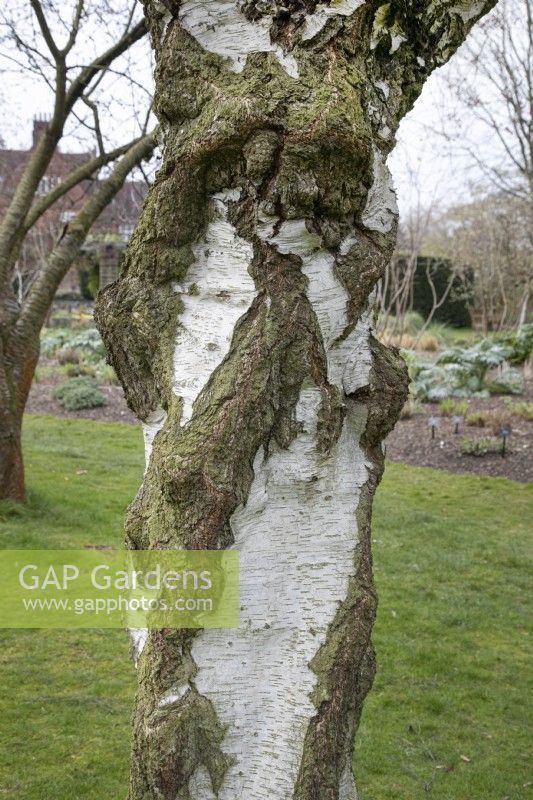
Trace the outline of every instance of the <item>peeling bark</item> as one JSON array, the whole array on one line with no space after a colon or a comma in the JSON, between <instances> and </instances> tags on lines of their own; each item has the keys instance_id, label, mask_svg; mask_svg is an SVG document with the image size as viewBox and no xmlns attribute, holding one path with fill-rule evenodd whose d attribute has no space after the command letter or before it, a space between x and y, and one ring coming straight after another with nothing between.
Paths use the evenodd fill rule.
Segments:
<instances>
[{"instance_id":1,"label":"peeling bark","mask_svg":"<svg viewBox=\"0 0 533 800\"><path fill-rule=\"evenodd\" d=\"M144 1L156 53L156 110L165 133L165 158L128 251L123 276L100 295L96 318L131 408L145 424L148 469L126 520L126 543L130 548L237 548L241 554L242 619L239 631L137 631L139 683L134 724L130 800L289 800L355 800L352 772L353 738L375 670L371 634L376 607L370 543L371 501L383 470L382 441L393 427L406 395L407 377L397 350L385 348L372 337L369 298L391 255L396 236L397 210L386 162L399 121L416 99L428 74L451 55L474 22L493 2L338 2L239 3L228 0Z\"/></svg>"}]
</instances>

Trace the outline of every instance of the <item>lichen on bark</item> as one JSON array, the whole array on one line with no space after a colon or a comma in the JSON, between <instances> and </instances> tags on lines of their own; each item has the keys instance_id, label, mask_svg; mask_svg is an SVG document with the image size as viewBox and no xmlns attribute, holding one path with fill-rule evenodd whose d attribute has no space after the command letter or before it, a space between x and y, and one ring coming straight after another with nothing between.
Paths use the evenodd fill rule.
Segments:
<instances>
[{"instance_id":1,"label":"lichen on bark","mask_svg":"<svg viewBox=\"0 0 533 800\"><path fill-rule=\"evenodd\" d=\"M289 554L316 552L319 586L328 586L329 597L310 606L317 622L297 625L289 610L271 625L267 618L276 594L251 613L249 580L243 575L243 629L228 636L236 651L260 662L280 636L271 675L247 673L242 721L232 717L232 696L238 704L240 662L212 632L150 632L139 662L139 685L134 725L130 800L178 800L246 796L247 800L353 800L355 790L351 773L353 739L374 672L371 632L376 608L370 541L371 502L383 469L382 441L394 424L406 394L407 378L401 358L371 337L368 302L395 244L397 212L385 162L400 120L417 97L427 75L456 49L471 23L492 5L469 3L434 2L292 3L183 2L144 0L156 54L156 109L164 134L164 159L129 247L122 276L99 296L97 321L133 412L146 422L161 410L162 426L155 438L143 483L127 515L127 547L213 549L241 546L249 559L255 526L275 551L277 513ZM175 384L177 344L189 336L193 352L217 352L224 335L210 336L210 310L222 320L238 307L239 287L218 285L242 267L242 258L206 235L227 229L250 249L248 271L255 288L230 332L212 371L194 394L190 414ZM291 703L259 690L266 679L278 686L282 698L296 681ZM342 529L346 548L335 566L335 523ZM187 314L198 314L206 334L187 331ZM203 281L191 280L201 262L217 273ZM295 674L284 632L295 628ZM241 39L257 25L257 50ZM278 724L284 729L276 745L268 729ZM278 763L286 765L270 788L270 774ZM263 731L253 728L266 701ZM199 262L199 248L214 248ZM346 463L353 453L353 476ZM288 561L287 581L295 579Z\"/></svg>"}]
</instances>

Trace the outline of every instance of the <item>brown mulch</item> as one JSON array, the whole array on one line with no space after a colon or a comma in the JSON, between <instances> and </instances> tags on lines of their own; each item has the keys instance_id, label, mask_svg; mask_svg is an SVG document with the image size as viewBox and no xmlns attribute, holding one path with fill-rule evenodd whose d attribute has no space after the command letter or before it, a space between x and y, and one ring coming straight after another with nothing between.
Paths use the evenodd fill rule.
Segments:
<instances>
[{"instance_id":1,"label":"brown mulch","mask_svg":"<svg viewBox=\"0 0 533 800\"><path fill-rule=\"evenodd\" d=\"M505 458L498 453L481 456L463 455L458 444L463 437L494 437L494 431L489 427L482 428L464 423L459 426L459 433L455 434L451 417L441 417L438 404L421 404L421 413L407 419L400 420L386 441L386 457L393 461L447 470L452 472L504 477L521 482L533 482L533 422L515 415L510 416L504 398L493 397L486 399L469 399L468 414L482 410L488 410L500 412L504 424L510 423L512 432L508 440ZM526 394L511 398L513 402L532 401L533 394L531 384ZM431 440L430 416L440 417L439 424L435 431L435 439Z\"/></svg>"},{"instance_id":2,"label":"brown mulch","mask_svg":"<svg viewBox=\"0 0 533 800\"><path fill-rule=\"evenodd\" d=\"M493 436L492 430L462 424L458 435L454 434L452 419L440 415L439 406L434 404L422 404L420 413L409 419L400 420L386 441L386 457L392 461L447 470L452 472L504 477L521 482L533 482L533 422L514 416L511 421L512 433L508 443L508 451L504 459L500 454L490 454L480 457L460 454L459 443L464 436L473 437ZM53 388L64 378L53 375L44 382L34 382L26 409L28 413L136 424L137 420L126 404L122 388L118 386L99 386L108 403L99 408L70 412L62 408L52 396ZM473 399L469 401L468 413L480 410L507 410L505 400L499 396L488 399ZM440 416L440 421L433 441L428 421L430 416ZM532 402L533 398L533 384L529 383L527 393L511 400Z\"/></svg>"}]
</instances>

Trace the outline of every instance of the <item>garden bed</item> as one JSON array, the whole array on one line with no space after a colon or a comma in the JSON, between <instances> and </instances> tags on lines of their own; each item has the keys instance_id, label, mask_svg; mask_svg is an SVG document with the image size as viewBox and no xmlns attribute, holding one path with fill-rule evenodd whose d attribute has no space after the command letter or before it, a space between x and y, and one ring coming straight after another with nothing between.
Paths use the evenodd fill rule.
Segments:
<instances>
[{"instance_id":1,"label":"garden bed","mask_svg":"<svg viewBox=\"0 0 533 800\"><path fill-rule=\"evenodd\" d=\"M477 398L468 401L468 415L481 411L497 412L510 421L512 430L504 458L500 453L493 453L482 456L462 455L459 442L465 437L479 439L495 435L489 428L467 425L464 421L459 427L459 433L455 435L452 417L440 416L438 404L420 404L419 412L408 419L401 419L386 441L386 457L391 460L414 465L445 469L452 472L506 477L521 482L533 482L533 422L511 413L504 397L493 397L485 399ZM513 398L512 402L533 402L533 384L529 382L523 395ZM435 438L431 439L430 417L439 417L439 424L435 431Z\"/></svg>"},{"instance_id":2,"label":"garden bed","mask_svg":"<svg viewBox=\"0 0 533 800\"><path fill-rule=\"evenodd\" d=\"M54 360L41 357L39 367L49 368L46 372L46 377L33 383L26 408L26 413L37 414L43 414L76 419L89 419L103 421L122 422L136 425L137 420L127 406L122 388L117 385L105 385L99 384L99 388L105 399L105 405L93 408L74 411L69 411L62 407L53 396L54 389L66 379L53 370Z\"/></svg>"},{"instance_id":3,"label":"garden bed","mask_svg":"<svg viewBox=\"0 0 533 800\"><path fill-rule=\"evenodd\" d=\"M533 405L521 416L513 412L514 403L533 404L533 380L524 383L521 364L531 350L533 328L529 324L518 334L508 334L498 341L487 339L442 351L432 359L418 353L404 352L411 376L411 417L404 415L386 441L386 456L393 461L448 470L452 472L506 477L521 482L533 482ZM60 316L60 309L52 326L43 332L41 357L26 409L29 414L47 414L62 417L136 424L136 419L126 405L123 391L112 368L106 364L104 347L88 312ZM508 425L512 428L504 458L499 451L469 456L465 451L498 449L501 441L498 436L502 425ZM523 392L508 399L499 395L487 397L489 388L502 383L502 376L511 377L509 386L497 389ZM458 433L454 432L453 414L462 414L466 419L460 424ZM472 414L480 416L484 427L466 424ZM430 417L440 417L432 439L429 423ZM75 403L65 402L65 395L74 389L76 394ZM87 386L75 386L79 375ZM515 365L510 373L506 358ZM428 398L436 402L419 402ZM440 405L437 398L445 398ZM452 397L461 394L463 399Z\"/></svg>"},{"instance_id":4,"label":"garden bed","mask_svg":"<svg viewBox=\"0 0 533 800\"><path fill-rule=\"evenodd\" d=\"M455 434L451 417L440 417L440 422L433 441L428 421L431 416L439 416L439 404L420 404L419 412L409 419L401 419L386 442L386 455L388 459L409 464L444 469L454 472L506 477L521 482L533 482L533 422L512 415L511 422L512 431L505 459L498 453L480 457L464 455L460 452L460 442L463 437L485 437L493 433L485 428L461 424L459 434ZM106 400L105 406L72 412L64 409L53 397L53 391L62 378L53 374L45 381L33 384L26 412L36 414L48 414L61 417L121 422L136 424L136 419L127 406L121 386L99 385ZM468 414L479 411L494 410L507 413L507 405L503 397L492 397L487 399L471 399L468 403ZM529 382L526 394L512 400L533 402L533 385Z\"/></svg>"}]
</instances>

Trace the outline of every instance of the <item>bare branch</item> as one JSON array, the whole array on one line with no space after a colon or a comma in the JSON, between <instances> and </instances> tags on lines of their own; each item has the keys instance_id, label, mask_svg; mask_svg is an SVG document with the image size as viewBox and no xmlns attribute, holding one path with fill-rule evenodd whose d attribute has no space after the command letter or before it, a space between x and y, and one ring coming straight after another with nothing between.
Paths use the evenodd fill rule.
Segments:
<instances>
[{"instance_id":1,"label":"bare branch","mask_svg":"<svg viewBox=\"0 0 533 800\"><path fill-rule=\"evenodd\" d=\"M44 39L51 54L56 62L62 59L63 55L56 43L53 37L40 2L40 0L30 0L32 8L36 17Z\"/></svg>"},{"instance_id":2,"label":"bare branch","mask_svg":"<svg viewBox=\"0 0 533 800\"><path fill-rule=\"evenodd\" d=\"M97 104L91 100L87 96L83 95L82 100L91 110L93 114L94 124L94 130L96 137L100 154L102 156L105 152L105 148L102 135L100 124L98 108Z\"/></svg>"},{"instance_id":3,"label":"bare branch","mask_svg":"<svg viewBox=\"0 0 533 800\"><path fill-rule=\"evenodd\" d=\"M78 35L83 12L84 8L85 0L78 0L73 16L69 37L64 47L61 52L64 57L71 51L75 44Z\"/></svg>"},{"instance_id":4,"label":"bare branch","mask_svg":"<svg viewBox=\"0 0 533 800\"><path fill-rule=\"evenodd\" d=\"M123 37L98 58L91 62L88 66L84 67L78 75L72 82L67 93L65 107L66 115L70 112L76 101L80 99L95 76L100 72L105 69L117 58L125 52L136 42L143 38L147 32L146 21L143 19L130 30L125 33Z\"/></svg>"},{"instance_id":5,"label":"bare branch","mask_svg":"<svg viewBox=\"0 0 533 800\"><path fill-rule=\"evenodd\" d=\"M100 169L120 157L139 142L140 137L107 153L103 153L88 161L77 169L71 172L64 180L52 189L49 193L36 203L32 207L25 220L24 225L25 231L28 232L35 224L39 218L59 200L63 197L73 188L84 181L89 179Z\"/></svg>"},{"instance_id":6,"label":"bare branch","mask_svg":"<svg viewBox=\"0 0 533 800\"><path fill-rule=\"evenodd\" d=\"M71 222L66 225L64 231L33 284L21 312L16 328L16 335L24 339L33 336L40 330L54 296L61 281L71 265L94 222L121 188L128 175L135 166L151 156L156 143L156 133L152 133L140 139L131 147L117 164L107 179L100 184L96 192L92 194Z\"/></svg>"}]
</instances>

